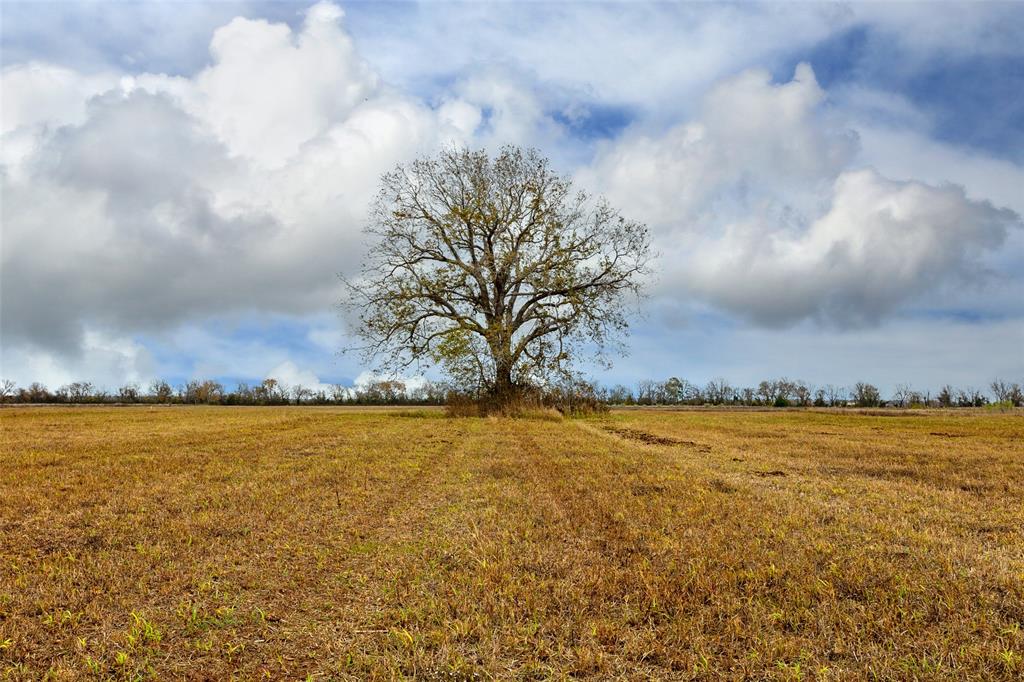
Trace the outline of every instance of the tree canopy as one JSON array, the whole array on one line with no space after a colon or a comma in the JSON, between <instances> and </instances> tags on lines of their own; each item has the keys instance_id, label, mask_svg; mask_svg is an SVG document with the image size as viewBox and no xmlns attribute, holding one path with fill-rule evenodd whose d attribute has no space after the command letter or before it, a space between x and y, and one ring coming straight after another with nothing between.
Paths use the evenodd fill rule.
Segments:
<instances>
[{"instance_id":1,"label":"tree canopy","mask_svg":"<svg viewBox=\"0 0 1024 682\"><path fill-rule=\"evenodd\" d=\"M348 282L347 306L356 313L366 359L391 372L407 371L411 365L439 365L462 387L500 398L512 397L521 388L568 375L582 354L607 364L608 353L628 330L628 299L640 296L651 256L647 227L623 217L605 201L574 190L571 179L556 174L538 151L505 146L492 158L487 152L453 148L399 167L384 176L366 231L372 242L358 278Z\"/></svg>"}]
</instances>

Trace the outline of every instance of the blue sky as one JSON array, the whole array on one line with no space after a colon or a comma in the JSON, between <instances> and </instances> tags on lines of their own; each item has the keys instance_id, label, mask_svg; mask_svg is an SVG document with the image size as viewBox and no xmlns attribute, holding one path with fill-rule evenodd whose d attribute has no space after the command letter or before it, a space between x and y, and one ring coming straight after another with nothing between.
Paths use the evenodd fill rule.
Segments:
<instances>
[{"instance_id":1,"label":"blue sky","mask_svg":"<svg viewBox=\"0 0 1024 682\"><path fill-rule=\"evenodd\" d=\"M911 69L892 67L915 60L905 46L867 25L855 25L849 29L827 38L805 53L798 52L791 57L788 66L800 61L807 61L814 67L816 76L823 87L829 89L856 84L864 84L905 98L910 105L932 120L931 134L936 139L950 144L963 146L1019 163L1024 161L1024 99L1019 95L1024 89L1024 61L1019 53L940 52ZM1003 32L1022 28L1020 20L994 29Z\"/></svg>"},{"instance_id":2,"label":"blue sky","mask_svg":"<svg viewBox=\"0 0 1024 682\"><path fill-rule=\"evenodd\" d=\"M606 384L677 375L699 382L721 375L740 385L779 375L838 385L869 379L887 390L899 382L930 389L946 382L980 386L995 378L1024 381L1024 44L1024 7L1019 3L740 3L487 3L7 2L0 28L3 68L0 377L56 385L84 378L112 387L127 381L213 377L229 383L274 375L290 383L353 383L370 368L336 350L352 344L334 307L341 293L336 274L354 272L365 244L360 230L379 175L394 165L452 142L486 148L512 143L539 147L582 187L605 196L625 214L648 223L661 258L633 327L632 353L593 375Z\"/></svg>"}]
</instances>

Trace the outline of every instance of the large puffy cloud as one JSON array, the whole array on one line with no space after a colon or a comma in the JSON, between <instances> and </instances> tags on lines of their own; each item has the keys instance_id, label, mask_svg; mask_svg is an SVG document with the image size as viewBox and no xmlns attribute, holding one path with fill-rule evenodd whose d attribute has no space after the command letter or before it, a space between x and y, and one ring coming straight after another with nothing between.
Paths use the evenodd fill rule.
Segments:
<instances>
[{"instance_id":1,"label":"large puffy cloud","mask_svg":"<svg viewBox=\"0 0 1024 682\"><path fill-rule=\"evenodd\" d=\"M590 168L580 173L584 182L604 192L613 203L628 208L633 215L664 229L696 229L703 218L719 221L723 210L746 215L757 202L787 194L791 203L801 193L810 195L845 165L856 152L856 135L838 127L818 111L825 96L808 65L800 64L791 82L774 85L767 70L749 70L718 84L706 95L698 120L673 126L664 133L646 134L637 131L603 148ZM714 216L705 215L714 207Z\"/></svg>"},{"instance_id":2,"label":"large puffy cloud","mask_svg":"<svg viewBox=\"0 0 1024 682\"><path fill-rule=\"evenodd\" d=\"M955 186L933 187L919 183L887 181L871 169L845 172L836 179L830 210L798 234L779 233L754 218L747 224L730 224L723 236L702 250L690 273L692 289L717 304L768 325L787 324L811 316L843 326L875 323L905 300L950 281L958 283L979 279L984 275L978 256L1001 246L1018 216L1008 209L997 209L987 202L968 201L962 188Z\"/></svg>"},{"instance_id":3,"label":"large puffy cloud","mask_svg":"<svg viewBox=\"0 0 1024 682\"><path fill-rule=\"evenodd\" d=\"M314 392L323 392L329 395L332 388L331 384L323 383L317 375L310 370L300 368L290 359L278 365L268 372L267 378L274 379L287 388L303 387Z\"/></svg>"},{"instance_id":4,"label":"large puffy cloud","mask_svg":"<svg viewBox=\"0 0 1024 682\"><path fill-rule=\"evenodd\" d=\"M32 127L42 124L66 124L83 122L86 116L86 102L91 97L106 91L117 85L119 79L117 75L108 73L84 75L70 69L48 64L30 62L23 64L14 64L4 69L0 87L4 101L3 114L0 120L0 133L6 134L19 128Z\"/></svg>"},{"instance_id":5,"label":"large puffy cloud","mask_svg":"<svg viewBox=\"0 0 1024 682\"><path fill-rule=\"evenodd\" d=\"M127 345L136 334L235 311L282 312L297 315L329 309L339 293L335 273L350 269L359 257L361 225L379 175L396 162L448 140L466 139L480 121L477 108L456 98L436 110L384 87L355 53L335 5L321 4L311 8L300 31L262 21L234 20L215 33L211 44L212 64L191 79L143 73L132 77L92 76L35 65L4 70L3 148L16 141L20 153L5 155L3 170L2 330L4 346L27 345L44 354L63 354L71 365L88 351L90 334L111 334Z\"/></svg>"},{"instance_id":6,"label":"large puffy cloud","mask_svg":"<svg viewBox=\"0 0 1024 682\"><path fill-rule=\"evenodd\" d=\"M231 152L273 167L279 167L295 155L303 143L325 132L334 123L345 119L360 104L376 94L378 83L376 75L359 58L348 35L339 29L340 8L322 2L309 9L301 32L295 34L287 25L237 18L214 33L210 46L214 64L197 75L188 105L226 142Z\"/></svg>"},{"instance_id":7,"label":"large puffy cloud","mask_svg":"<svg viewBox=\"0 0 1024 682\"><path fill-rule=\"evenodd\" d=\"M0 98L3 102L0 118L0 133L3 143L0 147L0 161L6 174L10 174L35 151L39 138L45 135L48 128L61 125L82 123L85 119L88 99L116 86L119 80L116 74L106 73L84 75L63 67L33 62L5 66L0 79Z\"/></svg>"},{"instance_id":8,"label":"large puffy cloud","mask_svg":"<svg viewBox=\"0 0 1024 682\"><path fill-rule=\"evenodd\" d=\"M624 208L652 224L666 264L660 294L666 297L696 296L760 324L780 327L809 317L841 326L872 324L924 292L984 279L986 255L997 252L1020 221L1017 213L968 196L962 187L889 180L861 165L859 137L828 101L809 66L801 63L789 83L773 83L768 73L759 69L741 73L709 90L697 119L656 134L635 131L606 146L581 176Z\"/></svg>"}]
</instances>

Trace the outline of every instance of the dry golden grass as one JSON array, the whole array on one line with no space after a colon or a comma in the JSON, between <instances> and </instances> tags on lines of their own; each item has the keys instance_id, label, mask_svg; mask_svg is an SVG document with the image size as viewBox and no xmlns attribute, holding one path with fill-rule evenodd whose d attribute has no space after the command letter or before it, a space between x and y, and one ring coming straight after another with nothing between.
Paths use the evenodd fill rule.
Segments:
<instances>
[{"instance_id":1,"label":"dry golden grass","mask_svg":"<svg viewBox=\"0 0 1024 682\"><path fill-rule=\"evenodd\" d=\"M1024 417L1016 414L938 413L891 416L800 411L761 412L623 411L588 420L445 419L440 411L203 407L194 408L24 408L0 410L0 672L12 679L351 679L416 677L426 679L1022 679L1024 659Z\"/></svg>"}]
</instances>

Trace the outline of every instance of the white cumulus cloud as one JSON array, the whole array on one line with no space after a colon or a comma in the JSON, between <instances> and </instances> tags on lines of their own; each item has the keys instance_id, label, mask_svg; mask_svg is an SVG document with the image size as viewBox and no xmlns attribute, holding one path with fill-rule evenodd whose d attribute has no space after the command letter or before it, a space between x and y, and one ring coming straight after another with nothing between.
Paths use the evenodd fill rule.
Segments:
<instances>
[{"instance_id":1,"label":"white cumulus cloud","mask_svg":"<svg viewBox=\"0 0 1024 682\"><path fill-rule=\"evenodd\" d=\"M691 289L717 305L767 325L787 324L811 316L843 327L875 323L900 304L930 288L983 278L979 256L1002 245L1009 229L1019 221L1015 213L966 198L962 188L951 185L936 187L920 183L888 181L870 169L844 172L836 179L829 210L803 230L793 234L752 218L746 223L731 223L720 237L703 246L688 275Z\"/></svg>"},{"instance_id":2,"label":"white cumulus cloud","mask_svg":"<svg viewBox=\"0 0 1024 682\"><path fill-rule=\"evenodd\" d=\"M808 64L800 64L790 82L774 84L766 71L750 70L724 81L708 91L698 118L658 133L633 132L608 145L580 175L588 184L608 194L622 209L651 223L665 264L660 296L686 299L694 295L757 323L775 327L811 318L841 326L872 324L925 292L985 279L984 256L998 251L1021 220L1015 212L969 196L961 186L890 180L859 164L859 135L829 103Z\"/></svg>"},{"instance_id":3,"label":"white cumulus cloud","mask_svg":"<svg viewBox=\"0 0 1024 682\"><path fill-rule=\"evenodd\" d=\"M329 395L333 386L326 383L322 383L317 375L310 370L300 368L292 361L288 360L275 367L267 373L266 378L276 380L286 387L293 389L297 387L302 387L310 390L315 393L322 392Z\"/></svg>"},{"instance_id":4,"label":"white cumulus cloud","mask_svg":"<svg viewBox=\"0 0 1024 682\"><path fill-rule=\"evenodd\" d=\"M356 53L338 7L323 2L310 8L300 29L259 20L235 19L213 33L210 65L190 78L148 74L95 76L38 64L3 69L3 247L2 252L3 344L74 356L83 349L87 329L103 329L120 338L239 311L303 315L329 309L339 296L337 272L351 270L361 254L361 227L380 174L398 162L450 140L466 140L479 122L479 110L456 97L437 109L385 86Z\"/></svg>"}]
</instances>

